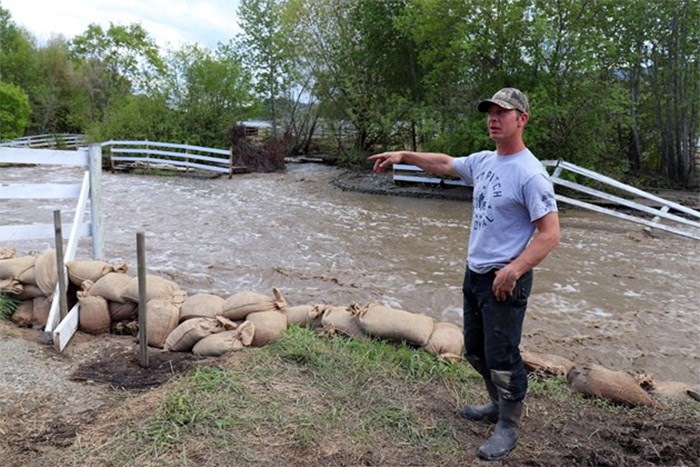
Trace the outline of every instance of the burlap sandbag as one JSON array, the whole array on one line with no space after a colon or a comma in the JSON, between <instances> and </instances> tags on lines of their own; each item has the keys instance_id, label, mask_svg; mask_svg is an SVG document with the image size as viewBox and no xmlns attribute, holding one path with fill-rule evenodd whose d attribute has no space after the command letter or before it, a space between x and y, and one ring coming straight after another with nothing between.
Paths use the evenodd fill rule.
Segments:
<instances>
[{"instance_id":1,"label":"burlap sandbag","mask_svg":"<svg viewBox=\"0 0 700 467\"><path fill-rule=\"evenodd\" d=\"M57 270L56 251L53 249L49 249L37 257L34 265L35 269L36 284L46 296L54 292L57 282Z\"/></svg>"},{"instance_id":2,"label":"burlap sandbag","mask_svg":"<svg viewBox=\"0 0 700 467\"><path fill-rule=\"evenodd\" d=\"M568 384L573 391L589 396L607 399L613 402L631 407L638 406L654 406L655 402L640 386L634 377L623 372L610 370L598 365L575 366L567 375Z\"/></svg>"},{"instance_id":3,"label":"burlap sandbag","mask_svg":"<svg viewBox=\"0 0 700 467\"><path fill-rule=\"evenodd\" d=\"M370 303L366 305L353 304L350 309L357 317L359 323L364 332L370 335L394 341L401 341L422 347L427 344L434 330L434 319L428 316L392 308L378 303Z\"/></svg>"},{"instance_id":4,"label":"burlap sandbag","mask_svg":"<svg viewBox=\"0 0 700 467\"><path fill-rule=\"evenodd\" d=\"M93 284L89 290L89 294L95 296L100 296L110 301L122 302L126 302L125 291L126 287L128 286L132 279L130 276L120 273L108 273ZM83 288L87 285L85 284L92 281L84 281Z\"/></svg>"},{"instance_id":5,"label":"burlap sandbag","mask_svg":"<svg viewBox=\"0 0 700 467\"><path fill-rule=\"evenodd\" d=\"M222 306L224 302L224 298L211 294L203 293L187 297L180 309L180 322L197 317L204 317L213 318L222 314Z\"/></svg>"},{"instance_id":6,"label":"burlap sandbag","mask_svg":"<svg viewBox=\"0 0 700 467\"><path fill-rule=\"evenodd\" d=\"M302 305L298 306L290 307L287 310L287 321L288 326L297 324L301 327L312 327L312 319L310 315L313 309L313 305Z\"/></svg>"},{"instance_id":7,"label":"burlap sandbag","mask_svg":"<svg viewBox=\"0 0 700 467\"><path fill-rule=\"evenodd\" d=\"M79 313L79 330L91 334L96 334L109 333L111 324L109 309L107 300L102 297L89 295L87 292L78 292L77 295L80 306Z\"/></svg>"},{"instance_id":8,"label":"burlap sandbag","mask_svg":"<svg viewBox=\"0 0 700 467\"><path fill-rule=\"evenodd\" d=\"M657 381L651 374L641 374L634 377L643 389L655 397L660 397L666 399L672 399L682 401L689 401L691 400L700 401L700 387L694 388L687 384L682 382L672 381Z\"/></svg>"},{"instance_id":9,"label":"burlap sandbag","mask_svg":"<svg viewBox=\"0 0 700 467\"><path fill-rule=\"evenodd\" d=\"M20 293L13 296L12 298L19 300L29 300L37 297L43 295L43 292L35 285L30 285L24 284Z\"/></svg>"},{"instance_id":10,"label":"burlap sandbag","mask_svg":"<svg viewBox=\"0 0 700 467\"><path fill-rule=\"evenodd\" d=\"M33 311L34 307L33 302L33 298L29 300L25 300L20 303L15 311L11 317L11 321L18 326L23 327L28 327L32 325L33 317Z\"/></svg>"},{"instance_id":11,"label":"burlap sandbag","mask_svg":"<svg viewBox=\"0 0 700 467\"><path fill-rule=\"evenodd\" d=\"M114 301L108 301L108 305L110 318L112 322L127 321L133 320L137 316L138 310L138 304L133 302L126 302L122 303Z\"/></svg>"},{"instance_id":12,"label":"burlap sandbag","mask_svg":"<svg viewBox=\"0 0 700 467\"><path fill-rule=\"evenodd\" d=\"M16 256L16 248L0 247L0 260L8 259L13 258Z\"/></svg>"},{"instance_id":13,"label":"burlap sandbag","mask_svg":"<svg viewBox=\"0 0 700 467\"><path fill-rule=\"evenodd\" d=\"M82 282L88 280L95 282L107 274L112 272L125 273L128 271L128 267L125 263L115 266L103 261L93 260L86 260L82 261L70 261L66 263L66 266L70 282L80 287Z\"/></svg>"},{"instance_id":14,"label":"burlap sandbag","mask_svg":"<svg viewBox=\"0 0 700 467\"><path fill-rule=\"evenodd\" d=\"M0 279L8 279L6 278L18 279L27 270L34 266L36 260L36 256L23 256L21 257L5 259L0 260Z\"/></svg>"},{"instance_id":15,"label":"burlap sandbag","mask_svg":"<svg viewBox=\"0 0 700 467\"><path fill-rule=\"evenodd\" d=\"M227 298L222 305L222 315L231 320L241 320L246 318L249 313L280 310L287 309L287 303L279 289L273 288L274 299L265 295L249 291L239 292Z\"/></svg>"},{"instance_id":16,"label":"burlap sandbag","mask_svg":"<svg viewBox=\"0 0 700 467\"><path fill-rule=\"evenodd\" d=\"M274 310L272 311L255 312L247 314L246 321L253 322L255 329L254 337L251 345L254 347L261 347L282 337L283 333L287 328L287 317L285 311Z\"/></svg>"},{"instance_id":17,"label":"burlap sandbag","mask_svg":"<svg viewBox=\"0 0 700 467\"><path fill-rule=\"evenodd\" d=\"M529 371L534 371L550 375L559 376L567 376L568 374L575 366L574 362L563 357L557 356L555 355L522 351L521 354L525 368Z\"/></svg>"},{"instance_id":18,"label":"burlap sandbag","mask_svg":"<svg viewBox=\"0 0 700 467\"><path fill-rule=\"evenodd\" d=\"M146 277L146 301L149 302L153 300L167 300L179 307L186 299L186 292L182 291L176 283L158 276L148 274ZM138 303L140 294L139 289L139 281L137 276L130 280L123 293L124 298Z\"/></svg>"},{"instance_id":19,"label":"burlap sandbag","mask_svg":"<svg viewBox=\"0 0 700 467\"><path fill-rule=\"evenodd\" d=\"M313 315L320 313L323 333L328 336L339 334L358 339L366 337L362 330L356 316L346 307L327 305L316 305L312 311Z\"/></svg>"},{"instance_id":20,"label":"burlap sandbag","mask_svg":"<svg viewBox=\"0 0 700 467\"><path fill-rule=\"evenodd\" d=\"M32 285L36 286L37 284L36 273L36 269L34 265L23 272L18 278L19 281L26 285Z\"/></svg>"},{"instance_id":21,"label":"burlap sandbag","mask_svg":"<svg viewBox=\"0 0 700 467\"><path fill-rule=\"evenodd\" d=\"M198 341L194 346L192 350L193 354L199 356L220 356L232 351L241 349L250 345L252 342L255 331L255 325L251 322L247 321L240 325L237 329L209 335Z\"/></svg>"},{"instance_id":22,"label":"burlap sandbag","mask_svg":"<svg viewBox=\"0 0 700 467\"><path fill-rule=\"evenodd\" d=\"M164 345L164 349L168 351L178 352L185 351L191 351L195 344L203 338L211 334L224 331L223 327L218 326L217 320L213 318L202 317L198 318L195 317L179 324L168 336Z\"/></svg>"},{"instance_id":23,"label":"burlap sandbag","mask_svg":"<svg viewBox=\"0 0 700 467\"><path fill-rule=\"evenodd\" d=\"M19 281L15 279L8 278L6 279L0 279L0 293L6 294L17 295L21 294L24 290L24 285Z\"/></svg>"},{"instance_id":24,"label":"burlap sandbag","mask_svg":"<svg viewBox=\"0 0 700 467\"><path fill-rule=\"evenodd\" d=\"M32 326L36 328L41 328L45 327L48 320L49 315L52 302L52 294L50 298L44 295L33 298L33 311Z\"/></svg>"},{"instance_id":25,"label":"burlap sandbag","mask_svg":"<svg viewBox=\"0 0 700 467\"><path fill-rule=\"evenodd\" d=\"M178 325L179 313L179 305L175 304L169 300L154 299L147 302L146 326L148 345L153 347L162 348L168 336Z\"/></svg>"},{"instance_id":26,"label":"burlap sandbag","mask_svg":"<svg viewBox=\"0 0 700 467\"><path fill-rule=\"evenodd\" d=\"M464 337L462 328L452 323L446 322L436 322L432 333L427 344L422 348L432 355L453 360L458 360L462 358L464 347Z\"/></svg>"}]
</instances>

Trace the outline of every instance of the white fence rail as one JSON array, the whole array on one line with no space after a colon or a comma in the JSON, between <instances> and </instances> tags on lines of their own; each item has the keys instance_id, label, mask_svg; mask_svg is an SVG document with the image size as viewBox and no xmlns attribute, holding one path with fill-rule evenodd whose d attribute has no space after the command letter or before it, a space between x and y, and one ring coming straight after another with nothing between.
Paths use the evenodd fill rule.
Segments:
<instances>
[{"instance_id":1,"label":"white fence rail","mask_svg":"<svg viewBox=\"0 0 700 467\"><path fill-rule=\"evenodd\" d=\"M24 184L2 185L0 189L0 199L78 199L73 223L62 224L61 230L70 232L62 263L75 259L78 240L84 236L92 236L93 259L103 259L104 241L102 229L101 204L101 149L99 145L93 146L75 151L0 147L0 163L81 166L87 167L79 184ZM60 285L57 283L47 323L44 332L53 333L54 343L58 350L62 350L77 328L78 316L78 306L74 307L60 324ZM55 238L55 228L53 224L19 225L0 226L0 242ZM83 221L88 199L90 203L90 222Z\"/></svg>"},{"instance_id":2,"label":"white fence rail","mask_svg":"<svg viewBox=\"0 0 700 467\"><path fill-rule=\"evenodd\" d=\"M45 149L75 149L86 146L86 140L84 135L78 134L60 133L62 134L47 134L27 136L10 141L0 143L0 147L7 147Z\"/></svg>"},{"instance_id":3,"label":"white fence rail","mask_svg":"<svg viewBox=\"0 0 700 467\"><path fill-rule=\"evenodd\" d=\"M546 160L541 163L553 172L549 174L554 184L603 200L608 204L623 206L635 214L647 215L647 217L620 212L610 208L558 194L554 195L558 201L618 218L693 239L700 240L700 213L696 210L651 194L598 173L564 161ZM464 181L430 175L418 167L405 164L396 164L393 168L393 181L403 183L424 183L446 185L467 185ZM649 202L646 204L569 181L560 176L564 170L586 177L630 195L638 200L642 199ZM671 225L661 223L662 219L669 221Z\"/></svg>"},{"instance_id":4,"label":"white fence rail","mask_svg":"<svg viewBox=\"0 0 700 467\"><path fill-rule=\"evenodd\" d=\"M235 169L240 171L243 167L233 167L231 159L231 152L227 150L180 144L146 141L108 141L100 144L109 152L109 159L114 170L118 165L127 163L150 168L171 168L196 169L231 175Z\"/></svg>"}]
</instances>

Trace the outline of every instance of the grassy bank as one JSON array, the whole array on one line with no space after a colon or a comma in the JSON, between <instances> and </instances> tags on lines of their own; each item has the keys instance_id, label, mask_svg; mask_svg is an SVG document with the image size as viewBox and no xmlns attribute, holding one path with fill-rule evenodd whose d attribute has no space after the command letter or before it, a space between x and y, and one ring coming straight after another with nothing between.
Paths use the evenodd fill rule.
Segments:
<instances>
[{"instance_id":1,"label":"grassy bank","mask_svg":"<svg viewBox=\"0 0 700 467\"><path fill-rule=\"evenodd\" d=\"M384 342L319 337L314 331L291 327L282 340L263 348L238 352L212 366L201 366L157 389L137 395L110 412L102 413L95 422L78 434L74 445L62 453L60 461L76 465L452 465L474 461L478 446L488 437L493 427L485 423L467 423L456 414L462 403L486 398L479 376L465 364L442 363L423 351ZM666 409L625 409L571 395L562 379L541 379L531 376L523 439L506 463L512 465L553 465L578 464L643 465L651 463L692 465L700 451L700 442L690 433L700 419L698 405L673 405ZM649 448L643 441L654 434Z\"/></svg>"}]
</instances>

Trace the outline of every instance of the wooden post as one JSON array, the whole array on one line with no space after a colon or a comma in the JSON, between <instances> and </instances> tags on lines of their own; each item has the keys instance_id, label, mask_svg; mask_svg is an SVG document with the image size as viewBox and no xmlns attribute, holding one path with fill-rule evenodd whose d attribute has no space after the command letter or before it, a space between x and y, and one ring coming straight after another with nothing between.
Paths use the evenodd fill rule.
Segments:
<instances>
[{"instance_id":1,"label":"wooden post","mask_svg":"<svg viewBox=\"0 0 700 467\"><path fill-rule=\"evenodd\" d=\"M102 209L102 152L101 145L97 144L92 144L89 149L89 156L90 194L91 224L91 231L93 250L93 260L104 260L104 239Z\"/></svg>"},{"instance_id":2,"label":"wooden post","mask_svg":"<svg viewBox=\"0 0 700 467\"><path fill-rule=\"evenodd\" d=\"M64 260L63 243L61 220L61 215L60 210L54 210L55 243L57 273L57 277L59 288L59 312L61 320L67 315L67 300L65 274Z\"/></svg>"},{"instance_id":3,"label":"wooden post","mask_svg":"<svg viewBox=\"0 0 700 467\"><path fill-rule=\"evenodd\" d=\"M139 333L140 355L140 365L145 368L149 367L148 349L147 332L147 321L146 317L147 309L147 303L146 299L147 295L146 284L145 237L143 232L137 232L137 256L138 272L139 294Z\"/></svg>"}]
</instances>

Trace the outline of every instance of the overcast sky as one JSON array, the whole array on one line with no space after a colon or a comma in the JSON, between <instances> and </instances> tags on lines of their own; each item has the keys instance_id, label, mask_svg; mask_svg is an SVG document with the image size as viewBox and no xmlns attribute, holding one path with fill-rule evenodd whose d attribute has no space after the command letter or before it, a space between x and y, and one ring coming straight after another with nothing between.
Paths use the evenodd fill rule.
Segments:
<instances>
[{"instance_id":1,"label":"overcast sky","mask_svg":"<svg viewBox=\"0 0 700 467\"><path fill-rule=\"evenodd\" d=\"M211 49L215 48L218 42L226 43L241 31L237 23L236 12L240 0L0 0L0 6L11 13L12 22L29 30L42 45L53 34L61 34L70 39L85 32L89 24L96 23L106 29L110 22L121 25L140 23L161 48L170 47L176 48L183 43L197 42Z\"/></svg>"}]
</instances>

